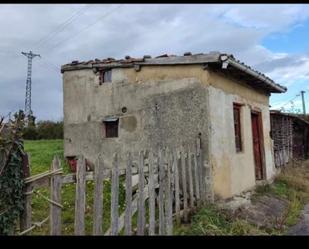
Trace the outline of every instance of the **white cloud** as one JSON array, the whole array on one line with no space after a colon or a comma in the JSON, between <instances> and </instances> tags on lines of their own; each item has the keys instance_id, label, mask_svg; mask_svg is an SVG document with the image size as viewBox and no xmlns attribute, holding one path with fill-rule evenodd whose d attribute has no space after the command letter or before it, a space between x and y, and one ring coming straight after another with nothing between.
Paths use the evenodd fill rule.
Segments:
<instances>
[{"instance_id":1,"label":"white cloud","mask_svg":"<svg viewBox=\"0 0 309 249\"><path fill-rule=\"evenodd\" d=\"M30 49L42 55L42 59L35 58L33 62L33 110L39 119L55 118L62 116L62 81L60 71L54 68L74 60L86 60L109 57L121 58L126 55L139 56L146 54L154 56L165 53L178 55L190 51L194 53L216 51L231 53L238 59L272 77L281 84L292 84L294 80L308 77L309 56L294 55L283 53L274 53L261 45L262 39L274 32L284 32L296 25L300 25L309 15L309 6L303 5L217 5L213 4L207 5L149 5L123 5L112 14L104 16L118 5L90 5L72 22L61 32L47 39L42 46L32 46L52 32L75 12L87 5L3 5L0 9L0 31L1 35L0 44L0 89L5 89L0 91L0 114L19 108L23 108L26 73L26 58L19 53ZM60 46L54 47L60 42Z\"/></svg>"},{"instance_id":2,"label":"white cloud","mask_svg":"<svg viewBox=\"0 0 309 249\"><path fill-rule=\"evenodd\" d=\"M287 55L278 59L275 59L269 62L265 62L264 64L260 64L258 68L263 68L271 78L275 79L276 81L284 83L284 85L288 87L291 86L297 82L304 80L309 80L309 55Z\"/></svg>"}]
</instances>

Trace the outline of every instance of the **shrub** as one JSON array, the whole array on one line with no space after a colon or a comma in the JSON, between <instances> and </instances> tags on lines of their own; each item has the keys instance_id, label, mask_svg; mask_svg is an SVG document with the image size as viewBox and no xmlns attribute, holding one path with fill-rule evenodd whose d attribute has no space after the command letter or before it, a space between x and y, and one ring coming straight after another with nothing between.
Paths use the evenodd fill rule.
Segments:
<instances>
[{"instance_id":1,"label":"shrub","mask_svg":"<svg viewBox=\"0 0 309 249\"><path fill-rule=\"evenodd\" d=\"M24 139L30 140L47 139L63 139L63 123L62 121L58 122L50 121L46 120L48 121L39 121L36 125L32 126L29 126L24 129L24 136L23 134Z\"/></svg>"}]
</instances>

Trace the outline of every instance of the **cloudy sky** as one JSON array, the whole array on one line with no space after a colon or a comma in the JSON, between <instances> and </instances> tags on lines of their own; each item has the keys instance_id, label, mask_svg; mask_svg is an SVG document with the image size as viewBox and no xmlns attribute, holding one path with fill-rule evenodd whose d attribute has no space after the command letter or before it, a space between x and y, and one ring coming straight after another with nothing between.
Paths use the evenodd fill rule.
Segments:
<instances>
[{"instance_id":1,"label":"cloudy sky","mask_svg":"<svg viewBox=\"0 0 309 249\"><path fill-rule=\"evenodd\" d=\"M271 98L272 108L279 108L283 105L287 109L294 105L295 109L301 108L301 99L298 95L301 90L307 91L306 100L309 109L309 21L309 6L296 4L290 5L251 4L245 5L228 4L182 5L152 5L148 4L108 5L89 4L69 5L38 5L8 5L0 4L0 116L24 108L25 87L27 67L27 58L20 53L31 51L41 54L42 58L34 58L33 63L32 92L32 108L35 116L40 120L44 119L59 120L63 117L62 100L62 76L60 72L61 65L76 60L102 59L107 57L122 58L127 55L138 57L148 54L154 56L167 53L180 55L188 51L195 53L214 51L231 53L238 59L264 73L278 83L288 87L288 92L284 94L273 94ZM293 99L293 105L289 101Z\"/></svg>"}]
</instances>

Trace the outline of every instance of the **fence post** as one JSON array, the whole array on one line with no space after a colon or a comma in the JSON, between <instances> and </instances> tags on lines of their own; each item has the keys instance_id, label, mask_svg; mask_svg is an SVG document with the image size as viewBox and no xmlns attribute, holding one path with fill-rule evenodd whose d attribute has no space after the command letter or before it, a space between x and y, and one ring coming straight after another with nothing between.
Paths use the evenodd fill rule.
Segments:
<instances>
[{"instance_id":1,"label":"fence post","mask_svg":"<svg viewBox=\"0 0 309 249\"><path fill-rule=\"evenodd\" d=\"M182 183L183 197L183 201L184 219L186 223L188 220L187 203L188 199L187 194L187 184L186 171L186 167L185 163L186 159L186 155L184 149L182 148L181 156L181 160L182 178Z\"/></svg>"},{"instance_id":2,"label":"fence post","mask_svg":"<svg viewBox=\"0 0 309 249\"><path fill-rule=\"evenodd\" d=\"M161 149L159 149L159 204L159 235L163 235L164 233L165 216L164 213L164 161L163 154Z\"/></svg>"},{"instance_id":3,"label":"fence post","mask_svg":"<svg viewBox=\"0 0 309 249\"><path fill-rule=\"evenodd\" d=\"M180 222L180 195L179 178L179 161L180 163L179 156L179 152L174 149L174 177L175 195L175 203L176 221L178 225Z\"/></svg>"},{"instance_id":4,"label":"fence post","mask_svg":"<svg viewBox=\"0 0 309 249\"><path fill-rule=\"evenodd\" d=\"M53 203L50 203L50 235L61 235L61 207L58 206ZM61 175L57 174L56 175L52 175L50 181L50 190L51 200L56 203L61 203L61 191L62 179ZM52 162L51 169L53 171L57 170L61 168L59 157L55 156Z\"/></svg>"},{"instance_id":5,"label":"fence post","mask_svg":"<svg viewBox=\"0 0 309 249\"><path fill-rule=\"evenodd\" d=\"M24 210L21 215L20 220L20 228L21 232L31 227L32 215L31 201L32 199L32 189L33 189L29 183L25 188L25 197ZM24 178L26 178L30 176L30 157L26 152L23 156L23 168Z\"/></svg>"},{"instance_id":6,"label":"fence post","mask_svg":"<svg viewBox=\"0 0 309 249\"><path fill-rule=\"evenodd\" d=\"M195 147L193 156L194 158L194 174L195 190L196 204L198 208L200 205L200 188L199 184L200 186L199 177L199 170L197 156L197 151Z\"/></svg>"},{"instance_id":7,"label":"fence post","mask_svg":"<svg viewBox=\"0 0 309 249\"><path fill-rule=\"evenodd\" d=\"M199 183L200 191L201 203L204 204L205 204L206 200L205 180L205 169L203 163L202 153L200 137L199 139L198 137L196 145L197 147L198 164L199 172Z\"/></svg>"},{"instance_id":8,"label":"fence post","mask_svg":"<svg viewBox=\"0 0 309 249\"><path fill-rule=\"evenodd\" d=\"M131 235L132 229L132 158L131 153L128 153L128 160L126 168L126 201L125 220L125 235Z\"/></svg>"},{"instance_id":9,"label":"fence post","mask_svg":"<svg viewBox=\"0 0 309 249\"><path fill-rule=\"evenodd\" d=\"M173 219L172 215L173 211L172 209L173 205L173 190L171 185L172 183L172 176L171 172L173 161L173 154L168 150L166 154L167 162L167 176L166 195L166 234L168 235L172 235L173 233Z\"/></svg>"},{"instance_id":10,"label":"fence post","mask_svg":"<svg viewBox=\"0 0 309 249\"><path fill-rule=\"evenodd\" d=\"M76 186L75 207L75 235L84 235L85 231L85 214L86 194L85 192L86 188L86 179L85 175L86 171L85 159L83 155L81 155L78 159L77 163L77 167L76 178L77 179Z\"/></svg>"},{"instance_id":11,"label":"fence post","mask_svg":"<svg viewBox=\"0 0 309 249\"><path fill-rule=\"evenodd\" d=\"M149 183L148 187L149 197L149 235L155 235L155 192L154 173L154 155L152 151L149 156Z\"/></svg>"},{"instance_id":12,"label":"fence post","mask_svg":"<svg viewBox=\"0 0 309 249\"><path fill-rule=\"evenodd\" d=\"M119 162L117 153L115 153L114 156L112 174L112 180L111 199L111 226L112 224L111 231L111 235L118 235L118 205L119 195L118 197L119 189Z\"/></svg>"},{"instance_id":13,"label":"fence post","mask_svg":"<svg viewBox=\"0 0 309 249\"><path fill-rule=\"evenodd\" d=\"M95 186L94 193L94 206L93 227L93 234L96 235L101 235L103 234L102 230L103 216L103 198L104 200L103 191L103 187L104 167L104 163L101 154L100 154L97 159L94 170L94 182Z\"/></svg>"},{"instance_id":14,"label":"fence post","mask_svg":"<svg viewBox=\"0 0 309 249\"><path fill-rule=\"evenodd\" d=\"M144 199L143 193L144 189L144 151L141 151L139 154L139 160L138 175L139 179L138 188L139 191L138 196L138 220L137 235L144 235L145 223L145 218Z\"/></svg>"},{"instance_id":15,"label":"fence post","mask_svg":"<svg viewBox=\"0 0 309 249\"><path fill-rule=\"evenodd\" d=\"M191 152L189 149L188 154L188 169L189 185L190 202L190 208L194 209L194 202L193 185L192 168L192 161Z\"/></svg>"}]
</instances>

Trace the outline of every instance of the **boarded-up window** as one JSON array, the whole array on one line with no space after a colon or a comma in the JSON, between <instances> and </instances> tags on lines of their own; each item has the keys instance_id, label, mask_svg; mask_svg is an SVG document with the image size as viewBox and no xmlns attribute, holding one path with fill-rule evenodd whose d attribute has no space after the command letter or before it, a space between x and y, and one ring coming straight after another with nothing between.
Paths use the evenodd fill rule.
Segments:
<instances>
[{"instance_id":1,"label":"boarded-up window","mask_svg":"<svg viewBox=\"0 0 309 249\"><path fill-rule=\"evenodd\" d=\"M118 123L119 125L118 119L116 120L108 121L104 121L105 131L105 137L108 138L114 137L118 137Z\"/></svg>"},{"instance_id":2,"label":"boarded-up window","mask_svg":"<svg viewBox=\"0 0 309 249\"><path fill-rule=\"evenodd\" d=\"M234 103L233 106L234 120L234 124L235 138L236 152L238 152L242 151L242 145L241 128L240 116L241 114L241 105L236 103Z\"/></svg>"},{"instance_id":3,"label":"boarded-up window","mask_svg":"<svg viewBox=\"0 0 309 249\"><path fill-rule=\"evenodd\" d=\"M107 82L111 82L112 81L111 77L112 79L112 71L110 70L102 70L104 71L100 71L100 75L99 79L100 85Z\"/></svg>"}]
</instances>

